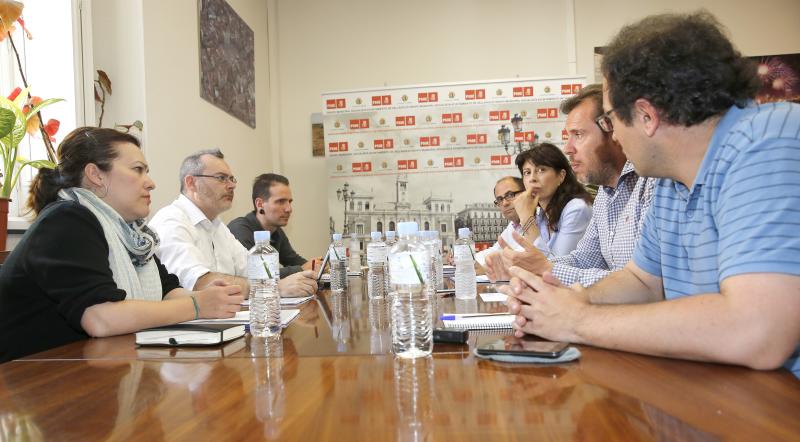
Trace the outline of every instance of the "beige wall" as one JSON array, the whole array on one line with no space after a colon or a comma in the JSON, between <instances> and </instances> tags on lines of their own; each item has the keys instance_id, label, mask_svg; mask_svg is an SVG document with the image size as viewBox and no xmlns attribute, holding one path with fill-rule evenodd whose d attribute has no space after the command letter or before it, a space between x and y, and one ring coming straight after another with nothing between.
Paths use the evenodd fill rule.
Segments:
<instances>
[{"instance_id":1,"label":"beige wall","mask_svg":"<svg viewBox=\"0 0 800 442\"><path fill-rule=\"evenodd\" d=\"M703 7L716 16L724 26L728 28L731 39L741 52L746 55L778 54L800 52L800 27L797 22L800 17L800 0L678 0L662 1L606 0L599 2L595 0L575 0L576 39L578 50L578 73L593 78L594 63L593 58L593 47L605 45L621 27L650 14L669 12L691 12Z\"/></svg>"},{"instance_id":2,"label":"beige wall","mask_svg":"<svg viewBox=\"0 0 800 442\"><path fill-rule=\"evenodd\" d=\"M278 2L272 12L277 15L277 53L270 54L278 68L276 93L280 111L278 147L281 153L282 170L290 180L295 200L295 212L288 230L294 246L303 254L320 254L328 240L328 209L325 190L327 185L325 159L311 156L309 114L321 111L321 93L339 90L437 82L562 75L569 74L566 33L567 3L561 0L490 0L413 0L401 1L350 0L342 1L287 0Z\"/></svg>"},{"instance_id":3,"label":"beige wall","mask_svg":"<svg viewBox=\"0 0 800 442\"><path fill-rule=\"evenodd\" d=\"M112 82L113 94L106 97L105 113L103 120L103 127L112 127L116 124L129 124L136 120L142 120L147 127L145 100L144 50L142 5L141 1L121 0L101 0L92 2L92 34L93 60L95 69L105 70ZM96 124L100 114L100 107L95 105L96 117L93 124Z\"/></svg>"},{"instance_id":4,"label":"beige wall","mask_svg":"<svg viewBox=\"0 0 800 442\"><path fill-rule=\"evenodd\" d=\"M327 242L328 222L327 202L323 196L327 185L325 159L310 156L309 114L321 111L319 94L336 90L423 83L569 74L569 0L515 1L411 0L407 1L343 0L324 2L309 0L270 1L270 13L276 16L277 30L271 30L278 48L270 55L279 72L273 82L279 115L274 121L278 134L274 144L280 153L281 169L290 178L295 198L295 214L288 229L295 245L303 254L319 253ZM709 9L729 28L735 44L746 54L786 53L800 52L800 3L796 0L681 0L659 1L625 0L574 0L574 37L577 48L577 74L593 79L593 47L605 44L621 26L649 14L670 11L692 11L701 6Z\"/></svg>"}]
</instances>

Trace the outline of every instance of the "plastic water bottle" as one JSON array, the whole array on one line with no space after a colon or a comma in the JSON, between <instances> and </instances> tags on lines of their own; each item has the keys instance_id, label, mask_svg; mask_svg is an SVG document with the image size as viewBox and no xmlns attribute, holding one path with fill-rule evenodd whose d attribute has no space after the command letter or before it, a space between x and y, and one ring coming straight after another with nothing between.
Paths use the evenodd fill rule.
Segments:
<instances>
[{"instance_id":1,"label":"plastic water bottle","mask_svg":"<svg viewBox=\"0 0 800 442\"><path fill-rule=\"evenodd\" d=\"M360 242L356 233L352 233L349 243L349 267L348 271L354 273L361 273L361 253Z\"/></svg>"},{"instance_id":2,"label":"plastic water bottle","mask_svg":"<svg viewBox=\"0 0 800 442\"><path fill-rule=\"evenodd\" d=\"M342 234L335 233L331 236L333 240L329 250L330 275L331 279L331 291L346 290L347 286L346 252L346 250L342 238Z\"/></svg>"},{"instance_id":3,"label":"plastic water bottle","mask_svg":"<svg viewBox=\"0 0 800 442\"><path fill-rule=\"evenodd\" d=\"M397 242L396 233L395 231L386 231L386 237L385 241L387 253L386 268L386 273L385 282L386 286L385 293L388 295L391 291L391 276L389 270L388 253L391 249Z\"/></svg>"},{"instance_id":4,"label":"plastic water bottle","mask_svg":"<svg viewBox=\"0 0 800 442\"><path fill-rule=\"evenodd\" d=\"M270 244L270 231L255 231L254 236L255 246L250 249L248 257L248 277L250 288L250 332L252 336L259 337L273 336L281 333L280 308L280 296L278 291L279 269L279 254Z\"/></svg>"},{"instance_id":5,"label":"plastic water bottle","mask_svg":"<svg viewBox=\"0 0 800 442\"><path fill-rule=\"evenodd\" d=\"M387 255L387 251L386 244L381 239L381 232L371 232L371 241L367 246L368 277L367 281L368 287L368 295L370 299L385 297L385 291L386 287L385 282Z\"/></svg>"},{"instance_id":6,"label":"plastic water bottle","mask_svg":"<svg viewBox=\"0 0 800 442\"><path fill-rule=\"evenodd\" d=\"M428 356L432 353L432 330L431 301L424 289L429 282L429 271L430 265L426 248L416 237L418 227L416 222L406 222L398 224L399 239L389 252L389 266L392 290L391 303L391 329L393 353L402 358L416 358Z\"/></svg>"},{"instance_id":7,"label":"plastic water bottle","mask_svg":"<svg viewBox=\"0 0 800 442\"><path fill-rule=\"evenodd\" d=\"M434 296L437 287L435 263L435 242L431 231L427 231L423 230L423 231L418 232L418 239L425 247L428 255L429 267L428 271L429 275L428 282L425 288L426 293L430 296Z\"/></svg>"},{"instance_id":8,"label":"plastic water bottle","mask_svg":"<svg viewBox=\"0 0 800 442\"><path fill-rule=\"evenodd\" d=\"M432 267L435 269L435 273L436 289L444 289L443 264L442 245L442 241L439 235L439 231L435 230L431 232L432 239L434 243L434 249L436 253L434 255L434 263Z\"/></svg>"},{"instance_id":9,"label":"plastic water bottle","mask_svg":"<svg viewBox=\"0 0 800 442\"><path fill-rule=\"evenodd\" d=\"M474 243L470 237L471 233L469 228L460 228L458 231L458 239L455 244L454 249L454 258L456 267L455 276L455 296L459 299L471 299L476 298L476 274L474 264Z\"/></svg>"}]
</instances>

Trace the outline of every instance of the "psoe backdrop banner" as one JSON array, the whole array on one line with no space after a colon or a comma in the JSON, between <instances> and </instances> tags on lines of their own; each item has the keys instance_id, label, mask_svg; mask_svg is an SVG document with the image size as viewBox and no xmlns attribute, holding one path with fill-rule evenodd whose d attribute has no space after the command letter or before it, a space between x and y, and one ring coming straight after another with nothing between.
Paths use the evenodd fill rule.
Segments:
<instances>
[{"instance_id":1,"label":"psoe backdrop banner","mask_svg":"<svg viewBox=\"0 0 800 442\"><path fill-rule=\"evenodd\" d=\"M419 85L325 93L322 97L323 119L329 186L327 191L331 231L357 234L364 245L371 231L396 230L397 222L416 221L422 229L439 231L446 246L453 245L458 227L471 227L479 248L492 244L507 224L493 203L493 188L496 180L505 175L520 176L513 160L517 153L535 141L552 143L562 147L565 139L564 117L559 110L560 102L576 93L587 83L584 77L497 80L443 84ZM509 141L505 146L498 135L502 127L510 130Z\"/></svg>"}]
</instances>

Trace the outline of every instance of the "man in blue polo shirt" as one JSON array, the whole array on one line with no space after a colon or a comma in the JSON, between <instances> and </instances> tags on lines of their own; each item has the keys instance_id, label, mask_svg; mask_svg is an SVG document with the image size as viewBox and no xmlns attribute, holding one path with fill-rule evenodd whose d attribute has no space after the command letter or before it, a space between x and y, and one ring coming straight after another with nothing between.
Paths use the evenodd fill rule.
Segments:
<instances>
[{"instance_id":1,"label":"man in blue polo shirt","mask_svg":"<svg viewBox=\"0 0 800 442\"><path fill-rule=\"evenodd\" d=\"M713 15L703 12L697 14L652 16L622 29L609 45L603 61L605 113L598 118L598 123L611 129L640 175L659 177L653 202L631 263L588 289L559 287L551 273L540 278L514 266L512 282L504 291L510 295L510 309L517 314L516 334L532 333L555 341L566 341L647 354L741 365L757 369L774 369L783 365L800 377L797 348L800 332L800 105L787 103L753 104L756 86L753 66L735 50Z\"/></svg>"}]
</instances>

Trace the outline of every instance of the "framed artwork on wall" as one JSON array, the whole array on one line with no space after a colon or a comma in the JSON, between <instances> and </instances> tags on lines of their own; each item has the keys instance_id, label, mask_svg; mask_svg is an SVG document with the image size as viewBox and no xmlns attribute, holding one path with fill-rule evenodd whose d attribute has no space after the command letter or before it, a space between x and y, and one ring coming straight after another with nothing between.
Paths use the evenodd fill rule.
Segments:
<instances>
[{"instance_id":1,"label":"framed artwork on wall","mask_svg":"<svg viewBox=\"0 0 800 442\"><path fill-rule=\"evenodd\" d=\"M200 95L204 99L253 128L256 127L255 110L254 32L225 0L198 0L199 22L200 76Z\"/></svg>"}]
</instances>

